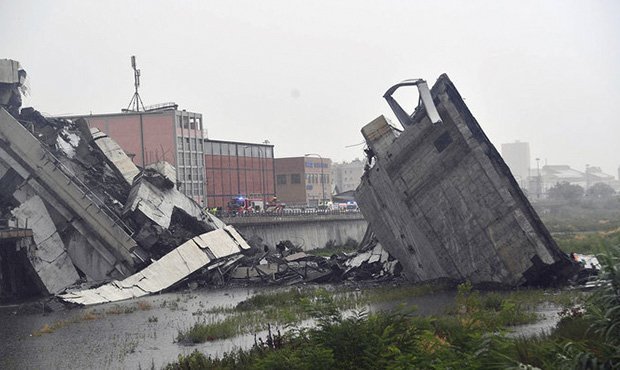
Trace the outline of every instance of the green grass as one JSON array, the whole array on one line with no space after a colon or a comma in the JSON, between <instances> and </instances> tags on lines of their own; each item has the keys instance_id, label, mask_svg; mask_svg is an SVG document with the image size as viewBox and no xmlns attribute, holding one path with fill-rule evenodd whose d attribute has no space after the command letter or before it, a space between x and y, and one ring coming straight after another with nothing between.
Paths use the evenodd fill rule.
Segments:
<instances>
[{"instance_id":1,"label":"green grass","mask_svg":"<svg viewBox=\"0 0 620 370\"><path fill-rule=\"evenodd\" d=\"M400 302L409 299L413 297L448 291L452 290L456 287L454 283L446 281L436 281L420 284L408 284L397 286L380 286L368 288L362 290L358 299L362 302L367 304L385 302Z\"/></svg>"},{"instance_id":2,"label":"green grass","mask_svg":"<svg viewBox=\"0 0 620 370\"><path fill-rule=\"evenodd\" d=\"M225 315L224 319L212 319L208 320L202 319L186 330L178 332L177 341L183 343L197 343L228 338L238 335L267 329L268 322L280 325L288 325L298 323L313 316L317 312L329 309L335 312L355 307L360 304L354 295L345 293L340 294L328 291L324 288L294 288L287 290L255 295L233 307L218 307L208 313L216 313L220 316Z\"/></svg>"},{"instance_id":3,"label":"green grass","mask_svg":"<svg viewBox=\"0 0 620 370\"><path fill-rule=\"evenodd\" d=\"M177 341L181 343L195 343L230 338L238 335L251 333L267 329L267 323L283 326L292 326L306 319L320 317L327 314L331 317L338 317L343 310L364 310L369 304L384 302L399 303L410 298L454 289L453 284L435 282L426 284L394 286L390 287L375 287L364 290L353 290L342 288L329 290L319 287L296 288L255 295L233 307L217 307L211 310L200 312L200 319L190 327L178 333ZM527 290L482 294L472 290L470 285L469 291L460 293L468 296L466 300L457 297L457 305L466 306L475 311L467 312L469 320L475 323L484 322L496 329L502 326L525 324L534 321L538 318L532 312L535 307L544 302L553 302L568 307L579 295L573 292L550 293L540 290ZM441 307L450 315L459 316L459 308ZM444 314L438 310L438 315Z\"/></svg>"},{"instance_id":4,"label":"green grass","mask_svg":"<svg viewBox=\"0 0 620 370\"><path fill-rule=\"evenodd\" d=\"M595 231L606 231L620 228L620 198L616 197L608 200L593 200L570 204L565 202L542 201L534 204L535 209L543 222L551 232L572 232Z\"/></svg>"},{"instance_id":5,"label":"green grass","mask_svg":"<svg viewBox=\"0 0 620 370\"><path fill-rule=\"evenodd\" d=\"M357 241L349 237L343 245L336 245L334 241L329 242L322 248L313 249L308 251L306 253L318 256L329 257L335 254L348 253L352 253L358 251L359 245Z\"/></svg>"},{"instance_id":6,"label":"green grass","mask_svg":"<svg viewBox=\"0 0 620 370\"><path fill-rule=\"evenodd\" d=\"M199 343L229 338L238 335L240 332L240 327L245 324L247 325L247 321L243 319L246 317L242 315L228 317L221 321L213 321L207 322L205 321L197 322L188 330L184 332L179 332L177 339L178 342L187 344L192 343Z\"/></svg>"},{"instance_id":7,"label":"green grass","mask_svg":"<svg viewBox=\"0 0 620 370\"><path fill-rule=\"evenodd\" d=\"M612 230L595 232L593 233L572 233L554 236L554 238L562 250L568 253L573 252L584 254L601 254L613 246L620 246L620 228Z\"/></svg>"}]
</instances>

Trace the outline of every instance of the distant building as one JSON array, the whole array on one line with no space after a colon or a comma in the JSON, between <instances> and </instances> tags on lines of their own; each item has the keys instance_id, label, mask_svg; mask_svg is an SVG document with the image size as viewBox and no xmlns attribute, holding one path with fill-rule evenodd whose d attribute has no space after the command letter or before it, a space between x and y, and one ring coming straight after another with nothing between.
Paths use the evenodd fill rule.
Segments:
<instances>
[{"instance_id":1,"label":"distant building","mask_svg":"<svg viewBox=\"0 0 620 370\"><path fill-rule=\"evenodd\" d=\"M287 204L287 206L306 206L317 207L320 203L324 203L331 200L331 159L312 156L307 156L303 157L275 158L276 193L279 201Z\"/></svg>"},{"instance_id":2,"label":"distant building","mask_svg":"<svg viewBox=\"0 0 620 370\"><path fill-rule=\"evenodd\" d=\"M504 160L509 167L518 184L523 188L527 188L527 182L530 171L530 152L529 143L517 141L513 143L501 144L501 153Z\"/></svg>"},{"instance_id":3,"label":"distant building","mask_svg":"<svg viewBox=\"0 0 620 370\"><path fill-rule=\"evenodd\" d=\"M178 110L176 104L170 103L148 111L115 113L65 117L70 119L85 118L90 127L96 127L119 143L125 152L133 158L135 164L142 167L160 161L165 161L175 166L180 191L191 197L200 204L204 204L205 194L205 179L203 145L204 130L202 115L184 110Z\"/></svg>"},{"instance_id":4,"label":"distant building","mask_svg":"<svg viewBox=\"0 0 620 370\"><path fill-rule=\"evenodd\" d=\"M541 170L541 175L542 189L543 193L546 193L548 189L559 183L566 182L574 185L578 185L585 189L586 189L586 175L585 173L574 169L567 165L544 165Z\"/></svg>"},{"instance_id":5,"label":"distant building","mask_svg":"<svg viewBox=\"0 0 620 370\"><path fill-rule=\"evenodd\" d=\"M603 173L601 167L591 166L586 166L586 178L585 182L586 184L584 188L586 190L593 185L597 183L604 183L613 187L615 184L615 176Z\"/></svg>"},{"instance_id":6,"label":"distant building","mask_svg":"<svg viewBox=\"0 0 620 370\"><path fill-rule=\"evenodd\" d=\"M341 193L356 189L360 182L360 179L364 171L364 162L358 159L356 159L350 162L333 163L332 168L332 175L335 188L337 193Z\"/></svg>"},{"instance_id":7,"label":"distant building","mask_svg":"<svg viewBox=\"0 0 620 370\"><path fill-rule=\"evenodd\" d=\"M233 196L243 195L269 200L275 195L274 176L273 145L207 140L202 114L177 109L177 105L172 103L162 105L150 110L137 112L129 111L118 113L64 117L70 119L85 118L90 127L96 127L114 139L133 160L135 164L141 167L160 161L165 161L175 166L179 190L205 207L225 207Z\"/></svg>"},{"instance_id":8,"label":"distant building","mask_svg":"<svg viewBox=\"0 0 620 370\"><path fill-rule=\"evenodd\" d=\"M205 163L207 195L207 207L226 207L233 197L241 196L262 201L263 205L272 200L275 194L274 151L273 145L213 140L206 139L205 144Z\"/></svg>"},{"instance_id":9,"label":"distant building","mask_svg":"<svg viewBox=\"0 0 620 370\"><path fill-rule=\"evenodd\" d=\"M615 180L614 176L603 173L600 167L590 166L586 167L586 171L582 172L574 169L567 165L546 165L541 168L540 177L534 174L530 178L530 186L529 190L530 196L536 196L538 193L536 189L540 182L540 193L544 196L550 188L554 186L558 183L566 182L575 185L579 185L585 190L597 183L606 183L614 188L618 187L617 181Z\"/></svg>"}]
</instances>

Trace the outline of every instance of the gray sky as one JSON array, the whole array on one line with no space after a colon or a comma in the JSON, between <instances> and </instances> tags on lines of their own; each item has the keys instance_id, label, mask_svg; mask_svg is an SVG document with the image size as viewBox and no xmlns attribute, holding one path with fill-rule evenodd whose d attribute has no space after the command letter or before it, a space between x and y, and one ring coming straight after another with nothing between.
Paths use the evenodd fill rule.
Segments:
<instances>
[{"instance_id":1,"label":"gray sky","mask_svg":"<svg viewBox=\"0 0 620 370\"><path fill-rule=\"evenodd\" d=\"M583 171L586 164L601 166L605 172L616 176L620 161L620 1L291 1L53 1L0 1L0 56L19 60L29 73L31 96L24 102L47 114L69 114L117 112L126 107L133 93L133 76L129 57L135 54L142 73L141 95L146 105L174 100L183 109L203 113L210 139L258 142L268 139L275 147L277 157L297 156L314 151L338 161L362 157L362 146L344 147L362 142L360 128L380 114L393 117L381 94L392 84L408 78L424 78L432 84L441 73L447 73L495 146L517 140L530 142L533 166L537 156L551 164L568 164ZM400 102L411 110L418 98L414 92L400 96Z\"/></svg>"}]
</instances>

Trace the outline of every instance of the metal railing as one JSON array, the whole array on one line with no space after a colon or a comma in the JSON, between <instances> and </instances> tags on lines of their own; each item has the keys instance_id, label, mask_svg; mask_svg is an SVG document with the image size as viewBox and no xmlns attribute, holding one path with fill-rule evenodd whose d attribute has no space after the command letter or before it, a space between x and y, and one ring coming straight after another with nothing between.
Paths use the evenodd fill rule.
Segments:
<instances>
[{"instance_id":1,"label":"metal railing","mask_svg":"<svg viewBox=\"0 0 620 370\"><path fill-rule=\"evenodd\" d=\"M239 217L247 218L256 217L308 217L320 215L354 215L361 214L360 209L352 210L320 210L318 209L294 210L286 208L280 211L274 212L256 211L258 212L241 212L217 211L214 215L219 218L224 219Z\"/></svg>"},{"instance_id":2,"label":"metal railing","mask_svg":"<svg viewBox=\"0 0 620 370\"><path fill-rule=\"evenodd\" d=\"M58 168L69 181L67 184L71 183L79 190L82 195L82 198L86 198L113 221L113 225L119 226L122 230L130 236L135 232L119 218L114 211L113 211L86 185L66 166L55 156L42 145L41 148L44 152L44 155L39 159L47 161L43 165L51 162L54 166L54 170ZM84 209L86 210L91 206L88 206Z\"/></svg>"}]
</instances>

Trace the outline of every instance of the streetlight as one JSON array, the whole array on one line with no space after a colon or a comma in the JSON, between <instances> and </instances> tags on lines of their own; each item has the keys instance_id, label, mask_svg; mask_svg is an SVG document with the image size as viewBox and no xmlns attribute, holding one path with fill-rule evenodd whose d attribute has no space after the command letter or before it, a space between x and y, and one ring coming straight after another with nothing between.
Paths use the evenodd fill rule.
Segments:
<instances>
[{"instance_id":1,"label":"streetlight","mask_svg":"<svg viewBox=\"0 0 620 370\"><path fill-rule=\"evenodd\" d=\"M587 194L587 192L590 186L590 179L589 175L590 171L590 165L588 164L586 164L585 178L586 182L586 186L585 190Z\"/></svg>"},{"instance_id":2,"label":"streetlight","mask_svg":"<svg viewBox=\"0 0 620 370\"><path fill-rule=\"evenodd\" d=\"M264 173L263 163L262 162L261 155L262 153L264 158L265 157L264 153L260 147L258 147L259 155L259 163L260 175L261 187L262 201L263 203L262 208L264 211L266 203L265 194Z\"/></svg>"},{"instance_id":3,"label":"streetlight","mask_svg":"<svg viewBox=\"0 0 620 370\"><path fill-rule=\"evenodd\" d=\"M261 188L261 196L263 204L262 207L263 211L265 208L266 203L265 192L264 168L262 161L261 156L262 155L266 160L266 154L259 145L255 147L258 149L259 154L258 158L259 162L259 168ZM250 148L251 150L250 146L246 145L244 147L244 156L245 154L245 149ZM270 142L266 140L262 143L266 145ZM247 171L246 173L246 192L247 190Z\"/></svg>"},{"instance_id":4,"label":"streetlight","mask_svg":"<svg viewBox=\"0 0 620 370\"><path fill-rule=\"evenodd\" d=\"M324 170L323 159L319 154L313 153L307 153L309 154L305 154L304 157L313 156L318 156L320 160L321 166L321 179L322 193L322 197L321 201L324 202L325 200L325 188L324 184L325 184L324 174Z\"/></svg>"},{"instance_id":5,"label":"streetlight","mask_svg":"<svg viewBox=\"0 0 620 370\"><path fill-rule=\"evenodd\" d=\"M540 199L541 193L541 188L542 186L541 181L541 177L539 164L540 158L536 158L537 166L537 198Z\"/></svg>"},{"instance_id":6,"label":"streetlight","mask_svg":"<svg viewBox=\"0 0 620 370\"><path fill-rule=\"evenodd\" d=\"M247 173L248 168L247 167L247 158L246 149L250 148L249 147L248 145L244 145L243 147L243 151L244 171L244 189L246 194L244 195L249 196L248 188ZM240 183L238 188L240 189Z\"/></svg>"}]
</instances>

